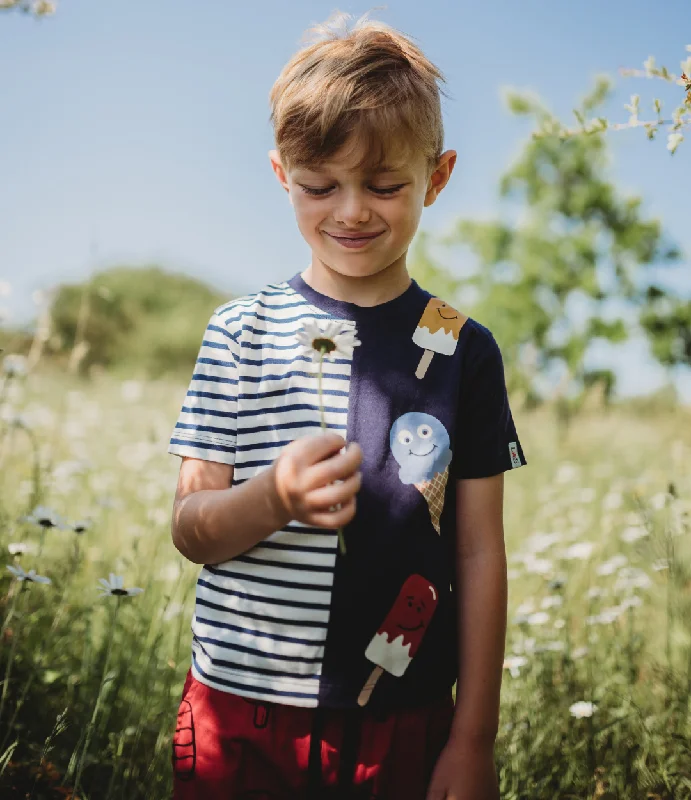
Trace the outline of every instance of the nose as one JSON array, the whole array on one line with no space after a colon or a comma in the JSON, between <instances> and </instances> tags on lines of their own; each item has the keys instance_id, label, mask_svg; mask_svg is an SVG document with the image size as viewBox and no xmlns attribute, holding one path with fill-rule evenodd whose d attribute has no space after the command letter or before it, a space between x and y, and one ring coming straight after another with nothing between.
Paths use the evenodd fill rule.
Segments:
<instances>
[{"instance_id":1,"label":"nose","mask_svg":"<svg viewBox=\"0 0 691 800\"><path fill-rule=\"evenodd\" d=\"M338 206L334 211L334 220L350 228L355 228L361 223L366 223L370 217L370 212L367 206L367 198L360 192L356 190L349 192L344 192L341 201Z\"/></svg>"}]
</instances>

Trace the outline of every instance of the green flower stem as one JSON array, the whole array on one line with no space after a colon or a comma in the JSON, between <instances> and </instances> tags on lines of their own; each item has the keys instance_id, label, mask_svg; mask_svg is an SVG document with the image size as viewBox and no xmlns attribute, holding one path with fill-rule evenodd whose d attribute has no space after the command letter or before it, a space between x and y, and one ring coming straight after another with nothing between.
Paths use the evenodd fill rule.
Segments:
<instances>
[{"instance_id":1,"label":"green flower stem","mask_svg":"<svg viewBox=\"0 0 691 800\"><path fill-rule=\"evenodd\" d=\"M0 720L2 719L10 680L12 666L21 628L26 607L26 601L20 602L20 618L12 633L12 641L9 654L3 683L2 694L0 698ZM26 581L21 581L20 588L17 593L18 601L20 600Z\"/></svg>"},{"instance_id":2,"label":"green flower stem","mask_svg":"<svg viewBox=\"0 0 691 800\"><path fill-rule=\"evenodd\" d=\"M93 711L92 716L87 726L85 743L80 757L77 764L75 781L73 789L73 793L76 798L77 794L85 759L87 755L99 710L102 702L106 680L107 672L110 660L114 637L117 616L121 600L121 596L117 596L115 605L112 615L106 654L103 669L98 695Z\"/></svg>"},{"instance_id":3,"label":"green flower stem","mask_svg":"<svg viewBox=\"0 0 691 800\"><path fill-rule=\"evenodd\" d=\"M324 431L327 428L325 418L322 395L322 373L323 361L325 350L324 345L320 349L319 371L318 380L318 392L321 416L321 427ZM346 554L345 542L342 527L339 527L337 531L340 551L342 555Z\"/></svg>"}]
</instances>

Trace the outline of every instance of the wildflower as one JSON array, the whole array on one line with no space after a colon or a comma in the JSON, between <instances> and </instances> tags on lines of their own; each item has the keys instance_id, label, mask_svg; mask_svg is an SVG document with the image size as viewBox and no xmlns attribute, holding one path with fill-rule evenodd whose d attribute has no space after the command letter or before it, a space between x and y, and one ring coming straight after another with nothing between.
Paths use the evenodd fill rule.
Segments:
<instances>
[{"instance_id":1,"label":"wildflower","mask_svg":"<svg viewBox=\"0 0 691 800\"><path fill-rule=\"evenodd\" d=\"M530 554L526 556L524 563L527 572L545 575L551 573L553 570L553 563L550 559L536 558Z\"/></svg>"},{"instance_id":2,"label":"wildflower","mask_svg":"<svg viewBox=\"0 0 691 800\"><path fill-rule=\"evenodd\" d=\"M533 625L541 625L547 623L549 620L549 615L544 611L539 611L529 615L527 620L528 624Z\"/></svg>"},{"instance_id":3,"label":"wildflower","mask_svg":"<svg viewBox=\"0 0 691 800\"><path fill-rule=\"evenodd\" d=\"M551 596L544 597L541 602L541 608L544 609L560 606L563 604L563 597L556 595L549 595Z\"/></svg>"},{"instance_id":4,"label":"wildflower","mask_svg":"<svg viewBox=\"0 0 691 800\"><path fill-rule=\"evenodd\" d=\"M622 568L618 574L614 589L615 592L633 589L647 589L652 586L652 582L649 576L643 570L635 568Z\"/></svg>"},{"instance_id":5,"label":"wildflower","mask_svg":"<svg viewBox=\"0 0 691 800\"><path fill-rule=\"evenodd\" d=\"M123 589L123 577L110 572L108 580L102 578L98 580L102 587L100 596L133 596L139 594L144 591L143 588L135 587L128 589Z\"/></svg>"},{"instance_id":6,"label":"wildflower","mask_svg":"<svg viewBox=\"0 0 691 800\"><path fill-rule=\"evenodd\" d=\"M31 569L27 574L22 567L18 566L7 565L7 569L13 574L18 581L26 581L45 584L51 584L51 579L45 576L37 575L34 569Z\"/></svg>"},{"instance_id":7,"label":"wildflower","mask_svg":"<svg viewBox=\"0 0 691 800\"><path fill-rule=\"evenodd\" d=\"M31 514L20 517L19 522L27 522L38 525L45 529L56 527L60 529L65 529L69 527L56 512L48 507L39 505L35 507Z\"/></svg>"},{"instance_id":8,"label":"wildflower","mask_svg":"<svg viewBox=\"0 0 691 800\"><path fill-rule=\"evenodd\" d=\"M597 708L597 706L591 702L579 701L570 706L569 710L572 716L580 718L593 716L592 715Z\"/></svg>"},{"instance_id":9,"label":"wildflower","mask_svg":"<svg viewBox=\"0 0 691 800\"><path fill-rule=\"evenodd\" d=\"M510 670L512 677L518 677L520 673L520 667L524 666L528 663L528 659L523 656L510 656L503 661L503 668Z\"/></svg>"},{"instance_id":10,"label":"wildflower","mask_svg":"<svg viewBox=\"0 0 691 800\"><path fill-rule=\"evenodd\" d=\"M69 524L69 526L75 533L80 534L84 533L87 530L94 525L92 521L88 519L82 519Z\"/></svg>"},{"instance_id":11,"label":"wildflower","mask_svg":"<svg viewBox=\"0 0 691 800\"><path fill-rule=\"evenodd\" d=\"M21 555L29 552L33 550L33 548L30 544L23 542L12 542L8 544L8 550L11 555Z\"/></svg>"},{"instance_id":12,"label":"wildflower","mask_svg":"<svg viewBox=\"0 0 691 800\"><path fill-rule=\"evenodd\" d=\"M346 358L352 358L354 347L362 343L355 336L356 329L354 323L352 326L342 321L334 320L327 322L325 331L322 331L316 320L307 320L302 323L302 328L295 334L301 346L302 352L310 356L313 362L319 362L318 382L318 392L321 415L321 428L326 430L325 416L322 397L322 366L324 357L332 360L339 353ZM337 532L340 549L342 554L346 553L342 527L339 527ZM340 509L340 504L331 507L330 511Z\"/></svg>"},{"instance_id":13,"label":"wildflower","mask_svg":"<svg viewBox=\"0 0 691 800\"><path fill-rule=\"evenodd\" d=\"M637 526L629 526L621 533L619 538L626 543L632 543L648 535L648 530L644 527L639 525Z\"/></svg>"},{"instance_id":14,"label":"wildflower","mask_svg":"<svg viewBox=\"0 0 691 800\"><path fill-rule=\"evenodd\" d=\"M622 554L616 554L606 561L599 565L596 569L597 574L602 575L609 575L625 565L629 562L626 556Z\"/></svg>"},{"instance_id":15,"label":"wildflower","mask_svg":"<svg viewBox=\"0 0 691 800\"><path fill-rule=\"evenodd\" d=\"M3 360L3 372L10 377L27 375L27 360L25 356L20 354L7 354Z\"/></svg>"},{"instance_id":16,"label":"wildflower","mask_svg":"<svg viewBox=\"0 0 691 800\"><path fill-rule=\"evenodd\" d=\"M589 558L594 548L593 542L584 541L582 542L578 542L572 545L564 551L562 553L562 558L569 559L576 559L585 560Z\"/></svg>"},{"instance_id":17,"label":"wildflower","mask_svg":"<svg viewBox=\"0 0 691 800\"><path fill-rule=\"evenodd\" d=\"M328 321L325 331L322 331L317 322L313 320L303 321L302 329L297 332L296 336L302 347L303 352L311 356L313 362L321 361L322 356L333 360L334 356L340 353L343 357L352 358L353 348L361 343L355 336L355 330L341 321Z\"/></svg>"}]
</instances>

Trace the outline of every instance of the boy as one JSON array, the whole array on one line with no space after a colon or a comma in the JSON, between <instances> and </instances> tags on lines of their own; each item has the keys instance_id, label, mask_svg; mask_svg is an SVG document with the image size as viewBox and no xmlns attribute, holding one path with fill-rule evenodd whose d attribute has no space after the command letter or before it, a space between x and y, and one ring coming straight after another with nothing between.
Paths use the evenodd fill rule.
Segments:
<instances>
[{"instance_id":1,"label":"boy","mask_svg":"<svg viewBox=\"0 0 691 800\"><path fill-rule=\"evenodd\" d=\"M318 25L320 38L290 59L270 92L276 147L269 160L293 207L299 230L312 250L311 264L288 279L219 306L212 314L168 452L183 456L173 512L172 537L181 554L202 566L197 584L191 664L184 687L173 744L175 799L376 797L380 800L464 800L499 797L492 753L497 730L506 615L506 567L502 523L503 472L525 463L507 399L501 354L489 330L422 288L406 271L406 254L425 207L432 204L451 176L457 153L442 150L443 133L437 80L443 76L406 37L385 25L360 19L349 33ZM337 530L344 535L345 553L339 548ZM455 707L451 689L458 678Z\"/></svg>"}]
</instances>

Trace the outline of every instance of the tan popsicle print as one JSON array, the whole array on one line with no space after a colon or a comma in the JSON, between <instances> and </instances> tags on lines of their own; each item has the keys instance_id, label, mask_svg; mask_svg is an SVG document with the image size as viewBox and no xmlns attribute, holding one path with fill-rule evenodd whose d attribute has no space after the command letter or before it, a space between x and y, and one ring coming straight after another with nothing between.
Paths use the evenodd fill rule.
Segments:
<instances>
[{"instance_id":1,"label":"tan popsicle print","mask_svg":"<svg viewBox=\"0 0 691 800\"><path fill-rule=\"evenodd\" d=\"M416 377L421 380L424 376L435 352L446 355L452 355L455 351L461 329L468 317L455 309L438 297L431 297L427 305L412 337L414 342L424 350L415 373Z\"/></svg>"}]
</instances>

